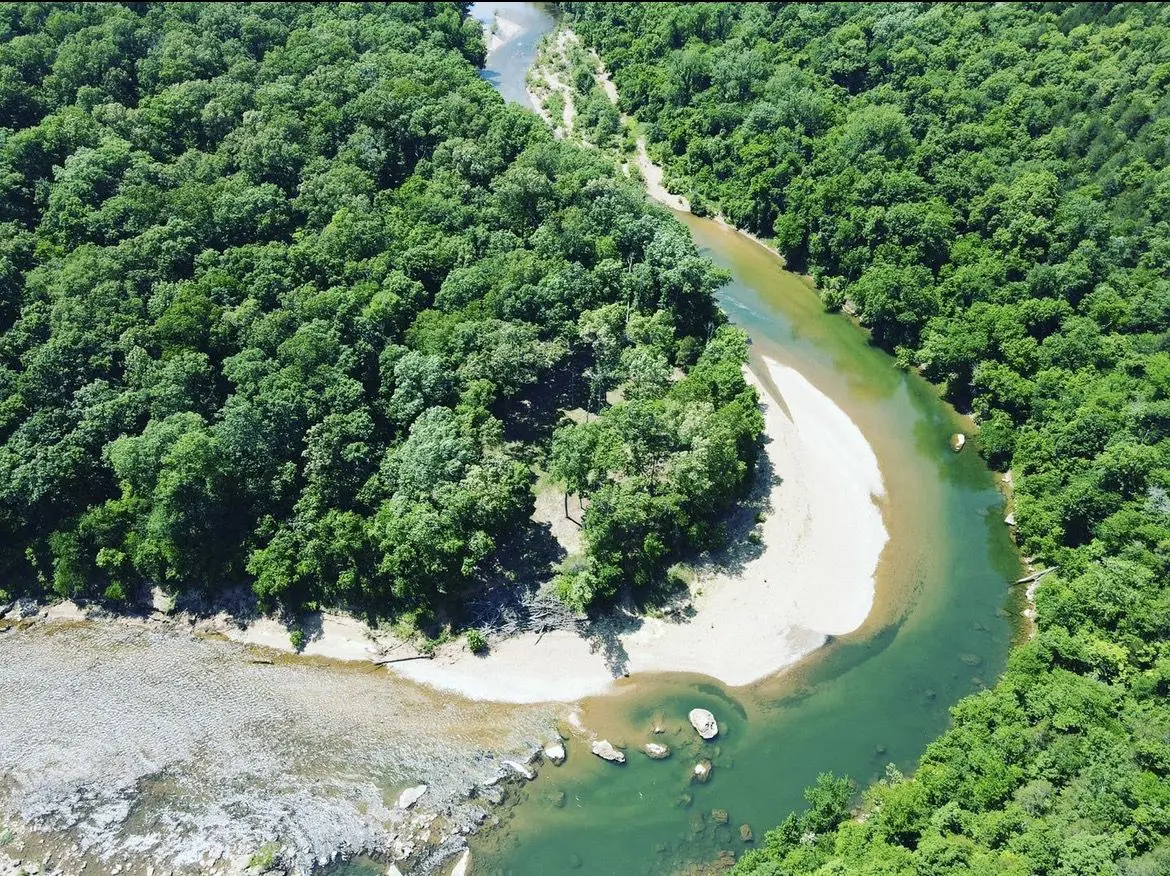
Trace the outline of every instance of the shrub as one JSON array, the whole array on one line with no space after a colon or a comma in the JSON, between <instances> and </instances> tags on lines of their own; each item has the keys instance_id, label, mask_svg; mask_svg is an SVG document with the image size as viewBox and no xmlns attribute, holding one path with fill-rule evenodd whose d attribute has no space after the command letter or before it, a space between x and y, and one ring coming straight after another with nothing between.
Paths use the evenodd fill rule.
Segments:
<instances>
[{"instance_id":1,"label":"shrub","mask_svg":"<svg viewBox=\"0 0 1170 876\"><path fill-rule=\"evenodd\" d=\"M486 638L479 630L473 629L469 629L466 633L467 648L474 654L482 654L487 652L489 646Z\"/></svg>"}]
</instances>

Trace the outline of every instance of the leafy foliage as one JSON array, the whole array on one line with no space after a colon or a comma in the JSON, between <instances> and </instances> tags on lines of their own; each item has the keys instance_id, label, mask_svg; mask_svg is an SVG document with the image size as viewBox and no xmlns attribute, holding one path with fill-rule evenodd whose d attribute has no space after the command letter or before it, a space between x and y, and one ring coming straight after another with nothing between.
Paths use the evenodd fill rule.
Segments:
<instances>
[{"instance_id":1,"label":"leafy foliage","mask_svg":"<svg viewBox=\"0 0 1170 876\"><path fill-rule=\"evenodd\" d=\"M773 239L795 267L813 272L829 306L848 305L881 343L920 369L981 422L983 451L1015 474L1017 537L1026 554L1059 567L1037 590L1038 635L1016 649L998 686L956 706L951 730L928 749L913 779L893 774L864 794L866 818L809 826L794 816L738 864L742 874L896 873L1145 874L1170 868L1170 710L1167 705L1170 544L1170 273L1170 151L1170 10L1164 5L1086 4L694 4L570 4L576 28L613 69L625 110L637 116L674 181L736 223Z\"/></svg>"},{"instance_id":2,"label":"leafy foliage","mask_svg":"<svg viewBox=\"0 0 1170 876\"><path fill-rule=\"evenodd\" d=\"M654 326L654 356L703 348L722 320L711 294L722 278L680 230L594 155L555 142L534 115L505 104L474 69L483 59L482 32L462 3L410 4L33 4L0 6L0 579L7 588L116 600L151 582L177 594L249 583L266 603L348 605L388 616L451 605L532 514L533 464L544 457L559 403L623 377L641 405L666 407L673 393L638 326ZM591 316L609 307L614 347L602 350L590 334ZM745 441L731 471L740 473L755 450ZM603 391L586 404L595 415L608 406ZM678 449L692 451L697 437L679 435ZM672 550L684 541L665 533L656 538ZM697 491L676 499L702 506Z\"/></svg>"}]
</instances>

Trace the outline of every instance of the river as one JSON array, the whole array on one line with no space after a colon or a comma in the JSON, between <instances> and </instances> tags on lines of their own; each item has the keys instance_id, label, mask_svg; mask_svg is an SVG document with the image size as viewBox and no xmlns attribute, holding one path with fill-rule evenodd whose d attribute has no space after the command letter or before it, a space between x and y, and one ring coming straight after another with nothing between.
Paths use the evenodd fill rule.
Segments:
<instances>
[{"instance_id":1,"label":"river","mask_svg":"<svg viewBox=\"0 0 1170 876\"><path fill-rule=\"evenodd\" d=\"M952 453L948 436L971 425L940 400L928 382L901 370L846 317L825 312L815 292L763 246L712 220L677 212L702 252L732 273L732 281L718 293L722 307L751 337L755 372L765 356L796 369L851 417L874 448L887 489L882 511L890 537L879 564L874 610L860 631L837 640L781 676L747 688L729 689L700 678L668 676L630 680L616 694L585 702L582 710L586 725L619 745L636 746L647 739L652 721L665 719L674 757L662 763L636 755L620 769L590 756L582 746L570 749L570 761L522 789L505 825L474 841L475 873L523 876L573 871L585 874L670 874L749 847L740 838L739 825L749 824L758 843L766 830L803 805L802 791L826 770L850 776L863 786L893 764L907 770L948 723L948 710L959 698L992 683L1001 671L1015 626L1008 583L1017 576L1019 561L1004 524L1002 496L976 453ZM539 4L480 3L472 13L488 22L498 8L526 30L489 54L484 76L508 99L527 104L524 82L539 40L556 22ZM716 713L722 729L717 744L700 744L684 718L697 705ZM714 763L713 779L703 786L690 782L691 765L702 755ZM711 814L725 809L727 823Z\"/></svg>"}]
</instances>

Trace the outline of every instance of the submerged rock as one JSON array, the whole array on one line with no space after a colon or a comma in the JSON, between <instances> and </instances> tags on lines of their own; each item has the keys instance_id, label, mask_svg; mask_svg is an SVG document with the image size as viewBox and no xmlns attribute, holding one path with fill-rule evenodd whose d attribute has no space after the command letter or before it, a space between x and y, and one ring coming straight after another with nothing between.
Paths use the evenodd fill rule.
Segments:
<instances>
[{"instance_id":1,"label":"submerged rock","mask_svg":"<svg viewBox=\"0 0 1170 876\"><path fill-rule=\"evenodd\" d=\"M399 796L397 802L397 807L403 809L408 809L412 806L425 794L428 789L428 785L423 784L405 789Z\"/></svg>"},{"instance_id":2,"label":"submerged rock","mask_svg":"<svg viewBox=\"0 0 1170 876\"><path fill-rule=\"evenodd\" d=\"M751 843L754 839L754 835L750 825L745 823L740 826L739 830L741 841L745 843Z\"/></svg>"},{"instance_id":3,"label":"submerged rock","mask_svg":"<svg viewBox=\"0 0 1170 876\"><path fill-rule=\"evenodd\" d=\"M559 766L565 762L567 755L566 749L564 745L561 741L555 741L544 746L543 753L545 759L555 765Z\"/></svg>"},{"instance_id":4,"label":"submerged rock","mask_svg":"<svg viewBox=\"0 0 1170 876\"><path fill-rule=\"evenodd\" d=\"M696 708L691 710L688 716L691 724L703 739L708 740L715 738L718 734L719 730L718 725L714 716L711 712L705 709Z\"/></svg>"},{"instance_id":5,"label":"submerged rock","mask_svg":"<svg viewBox=\"0 0 1170 876\"><path fill-rule=\"evenodd\" d=\"M644 752L649 758L658 760L669 758L671 754L671 750L668 745L651 742L646 744L642 747Z\"/></svg>"},{"instance_id":6,"label":"submerged rock","mask_svg":"<svg viewBox=\"0 0 1170 876\"><path fill-rule=\"evenodd\" d=\"M692 776L694 780L700 783L705 783L709 780L713 767L710 761L706 760L701 760L693 769Z\"/></svg>"},{"instance_id":7,"label":"submerged rock","mask_svg":"<svg viewBox=\"0 0 1170 876\"><path fill-rule=\"evenodd\" d=\"M723 809L714 809L711 814L712 820L717 824L727 824L729 821L729 813Z\"/></svg>"},{"instance_id":8,"label":"submerged rock","mask_svg":"<svg viewBox=\"0 0 1170 876\"><path fill-rule=\"evenodd\" d=\"M593 754L607 761L623 764L626 762L626 757L623 751L616 748L607 740L599 740L592 743L591 749Z\"/></svg>"}]
</instances>

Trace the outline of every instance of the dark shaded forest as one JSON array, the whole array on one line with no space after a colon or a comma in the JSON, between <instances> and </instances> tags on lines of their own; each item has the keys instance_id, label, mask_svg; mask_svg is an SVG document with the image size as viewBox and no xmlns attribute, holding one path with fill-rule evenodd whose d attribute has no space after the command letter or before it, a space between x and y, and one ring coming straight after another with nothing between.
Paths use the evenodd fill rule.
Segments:
<instances>
[{"instance_id":1,"label":"dark shaded forest","mask_svg":"<svg viewBox=\"0 0 1170 876\"><path fill-rule=\"evenodd\" d=\"M895 772L863 793L863 814L852 818L849 783L826 776L809 794L810 810L789 818L736 866L743 874L1158 874L1170 872L1170 492L1170 6L1163 4L569 4L574 28L601 53L622 95L622 109L639 119L670 178L699 207L772 239L794 268L813 274L827 306L849 309L904 366L917 368L980 422L982 451L995 467L1013 472L1018 544L1036 563L1058 567L1038 588L1036 637L1015 648L1000 683L954 707L952 728L928 748L911 779Z\"/></svg>"},{"instance_id":2,"label":"dark shaded forest","mask_svg":"<svg viewBox=\"0 0 1170 876\"><path fill-rule=\"evenodd\" d=\"M4 4L0 19L0 599L23 593L121 602L154 583L175 594L215 594L226 587L251 586L266 609L341 605L379 617L425 620L453 606L530 527L536 471L553 461L574 492L592 499L583 521L587 553L561 581L561 592L578 609L615 595L623 582L654 586L679 552L717 542L719 517L749 475L761 426L754 393L741 378L746 344L713 304L723 276L697 254L687 234L594 155L554 142L535 115L507 105L475 71L485 57L482 30L463 4ZM560 409L584 408L589 423L562 421Z\"/></svg>"}]
</instances>

